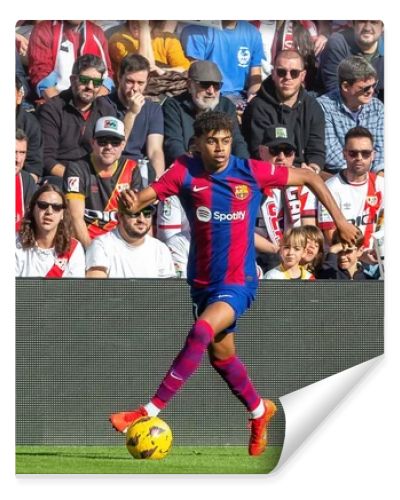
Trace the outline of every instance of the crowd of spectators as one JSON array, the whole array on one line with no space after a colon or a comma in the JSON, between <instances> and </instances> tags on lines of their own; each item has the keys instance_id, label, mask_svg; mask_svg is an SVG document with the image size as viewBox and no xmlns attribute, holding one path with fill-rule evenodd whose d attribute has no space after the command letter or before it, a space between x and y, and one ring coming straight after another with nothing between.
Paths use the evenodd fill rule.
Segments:
<instances>
[{"instance_id":1,"label":"crowd of spectators","mask_svg":"<svg viewBox=\"0 0 400 500\"><path fill-rule=\"evenodd\" d=\"M343 247L328 213L310 190L294 186L264 191L254 232L260 279L383 279L384 175L384 84L383 23L379 21L131 21L54 21L19 21L16 27L16 276L81 277L186 277L186 265L190 244L190 228L179 200L175 196L136 214L126 213L118 202L118 194L126 188L140 190L159 177L183 154L195 154L193 122L201 115L213 110L228 113L234 124L232 155L270 162L290 168L308 168L322 177L346 218L359 228L360 236L354 248Z\"/></svg>"}]
</instances>

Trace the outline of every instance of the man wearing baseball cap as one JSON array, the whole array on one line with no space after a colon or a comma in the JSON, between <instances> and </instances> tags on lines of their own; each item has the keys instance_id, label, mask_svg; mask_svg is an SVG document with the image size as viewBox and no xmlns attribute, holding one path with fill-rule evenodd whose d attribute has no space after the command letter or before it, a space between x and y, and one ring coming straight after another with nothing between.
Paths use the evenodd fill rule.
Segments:
<instances>
[{"instance_id":1,"label":"man wearing baseball cap","mask_svg":"<svg viewBox=\"0 0 400 500\"><path fill-rule=\"evenodd\" d=\"M217 65L211 61L199 61L192 62L188 72L188 83L187 92L174 97L167 98L163 105L164 121L164 150L166 158L166 166L170 165L177 158L189 151L192 144L194 132L193 123L197 116L204 112L217 111L228 113L234 122L233 143L233 154L242 158L248 158L249 156L246 144L240 130L237 119L235 105L227 98L221 95L221 89L223 82L223 77Z\"/></svg>"},{"instance_id":2,"label":"man wearing baseball cap","mask_svg":"<svg viewBox=\"0 0 400 500\"><path fill-rule=\"evenodd\" d=\"M67 198L71 212L73 227L77 238L86 249L90 244L92 239L114 229L117 223L118 194L125 189L141 190L142 186L142 178L136 161L121 155L126 145L124 123L113 116L105 116L97 119L92 145L93 151L83 160L72 162L67 166L63 180L63 188Z\"/></svg>"}]
</instances>

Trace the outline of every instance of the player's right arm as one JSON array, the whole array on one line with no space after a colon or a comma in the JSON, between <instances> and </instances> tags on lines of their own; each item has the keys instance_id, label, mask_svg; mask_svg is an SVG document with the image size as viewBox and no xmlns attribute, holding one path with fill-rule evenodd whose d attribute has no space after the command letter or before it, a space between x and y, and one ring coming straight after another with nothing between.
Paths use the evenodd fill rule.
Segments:
<instances>
[{"instance_id":1,"label":"player's right arm","mask_svg":"<svg viewBox=\"0 0 400 500\"><path fill-rule=\"evenodd\" d=\"M141 210L145 207L153 203L158 199L162 201L170 196L179 194L186 171L186 167L184 163L181 162L185 160L178 159L161 177L158 181L153 182L152 185L139 192L135 192L131 190L125 190L120 194L120 198L127 210L135 213Z\"/></svg>"}]
</instances>

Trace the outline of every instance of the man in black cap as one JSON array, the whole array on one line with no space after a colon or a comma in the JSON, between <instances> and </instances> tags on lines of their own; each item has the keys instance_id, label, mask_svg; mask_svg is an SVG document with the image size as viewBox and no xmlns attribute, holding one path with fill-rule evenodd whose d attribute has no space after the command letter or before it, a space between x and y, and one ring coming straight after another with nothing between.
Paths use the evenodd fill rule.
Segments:
<instances>
[{"instance_id":1,"label":"man in black cap","mask_svg":"<svg viewBox=\"0 0 400 500\"><path fill-rule=\"evenodd\" d=\"M280 260L277 251L284 232L293 227L298 227L302 225L316 225L317 201L315 195L305 186L288 186L282 189L276 188L270 188L264 191L264 195L256 221L256 233L263 237L256 240L256 247L259 252L257 262L265 272L278 265ZM295 139L290 129L281 123L265 128L263 141L259 148L259 155L261 160L291 168L296 168L294 162L296 155Z\"/></svg>"},{"instance_id":2,"label":"man in black cap","mask_svg":"<svg viewBox=\"0 0 400 500\"><path fill-rule=\"evenodd\" d=\"M113 116L105 116L97 120L92 144L93 152L83 160L76 162L70 162L66 168L63 180L63 189L66 195L71 213L73 227L76 237L86 249L90 244L92 239L114 229L117 224L118 197L121 191L128 189L142 190L142 178L136 161L121 155L126 145L124 123Z\"/></svg>"},{"instance_id":3,"label":"man in black cap","mask_svg":"<svg viewBox=\"0 0 400 500\"><path fill-rule=\"evenodd\" d=\"M164 150L167 167L180 156L190 150L192 139L194 134L193 123L197 116L207 111L219 111L228 113L234 122L232 153L236 156L243 158L249 158L247 146L241 133L237 119L235 105L227 98L220 95L220 90L222 86L222 75L217 65L210 61L196 61L190 66L188 74L188 89L185 93L166 99L163 105L164 121Z\"/></svg>"}]
</instances>

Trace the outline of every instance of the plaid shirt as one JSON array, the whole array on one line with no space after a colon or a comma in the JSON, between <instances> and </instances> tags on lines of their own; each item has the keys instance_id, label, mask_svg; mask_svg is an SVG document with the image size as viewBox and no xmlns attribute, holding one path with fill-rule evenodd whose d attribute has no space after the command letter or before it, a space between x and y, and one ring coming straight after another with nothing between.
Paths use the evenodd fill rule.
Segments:
<instances>
[{"instance_id":1,"label":"plaid shirt","mask_svg":"<svg viewBox=\"0 0 400 500\"><path fill-rule=\"evenodd\" d=\"M336 170L346 168L346 163L343 154L344 142L345 136L348 130L356 126L362 126L370 130L374 137L375 160L373 162L371 171L378 172L384 169L384 108L382 102L376 98L372 98L371 102L362 106L356 119L344 103L341 97L338 88L326 94L321 96L317 99L323 110L325 115L325 138L326 160L325 166L327 170Z\"/></svg>"}]
</instances>

